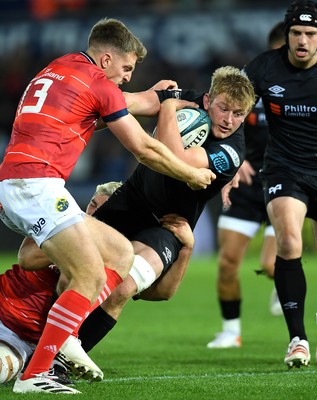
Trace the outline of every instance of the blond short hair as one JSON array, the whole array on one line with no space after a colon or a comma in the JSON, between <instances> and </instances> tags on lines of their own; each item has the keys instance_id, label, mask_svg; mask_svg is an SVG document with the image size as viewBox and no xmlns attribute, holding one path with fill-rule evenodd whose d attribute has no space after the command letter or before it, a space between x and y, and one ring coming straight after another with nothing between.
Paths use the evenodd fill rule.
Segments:
<instances>
[{"instance_id":1,"label":"blond short hair","mask_svg":"<svg viewBox=\"0 0 317 400\"><path fill-rule=\"evenodd\" d=\"M211 84L208 95L211 103L219 94L224 94L229 104L238 104L244 112L249 113L254 106L256 98L253 86L251 82L244 71L242 71L235 67L231 66L224 66L226 67L221 67L215 70L211 78Z\"/></svg>"},{"instance_id":2,"label":"blond short hair","mask_svg":"<svg viewBox=\"0 0 317 400\"><path fill-rule=\"evenodd\" d=\"M113 181L97 185L95 193L93 197L94 197L97 195L106 195L110 197L122 184L122 182Z\"/></svg>"},{"instance_id":3,"label":"blond short hair","mask_svg":"<svg viewBox=\"0 0 317 400\"><path fill-rule=\"evenodd\" d=\"M103 18L92 27L88 40L88 45L90 49L100 51L105 48L114 48L122 53L134 53L137 57L137 62L142 62L148 52L142 42L119 20Z\"/></svg>"}]
</instances>

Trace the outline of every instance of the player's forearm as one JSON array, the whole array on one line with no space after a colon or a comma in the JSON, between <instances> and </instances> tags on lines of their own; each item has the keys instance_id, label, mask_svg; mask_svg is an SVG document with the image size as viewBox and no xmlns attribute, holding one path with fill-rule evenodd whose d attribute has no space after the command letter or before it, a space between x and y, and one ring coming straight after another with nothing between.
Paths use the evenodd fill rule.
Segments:
<instances>
[{"instance_id":1,"label":"player's forearm","mask_svg":"<svg viewBox=\"0 0 317 400\"><path fill-rule=\"evenodd\" d=\"M132 93L124 92L124 96L128 106L128 110L132 115L141 116L153 116L157 115L160 109L160 103L159 98L157 94L154 90L149 90L145 91L136 93Z\"/></svg>"},{"instance_id":2,"label":"player's forearm","mask_svg":"<svg viewBox=\"0 0 317 400\"><path fill-rule=\"evenodd\" d=\"M194 168L190 166L183 161L179 158L168 148L164 145L158 141L154 141L151 146L147 148L145 152L137 155L138 161L152 169L176 179L186 182L191 182L194 178Z\"/></svg>"}]
</instances>

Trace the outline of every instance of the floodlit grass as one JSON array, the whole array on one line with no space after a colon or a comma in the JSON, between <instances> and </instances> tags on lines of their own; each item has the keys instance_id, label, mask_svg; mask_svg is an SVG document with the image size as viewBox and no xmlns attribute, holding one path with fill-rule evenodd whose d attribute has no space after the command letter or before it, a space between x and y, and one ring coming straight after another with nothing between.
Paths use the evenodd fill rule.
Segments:
<instances>
[{"instance_id":1,"label":"floodlit grass","mask_svg":"<svg viewBox=\"0 0 317 400\"><path fill-rule=\"evenodd\" d=\"M83 381L76 383L76 388L82 391L81 398L87 399L154 400L166 399L171 400L195 399L238 400L242 399L253 400L316 399L317 373L315 354L317 342L317 328L315 324L317 271L315 267L315 255L305 254L303 259L308 285L306 308L306 326L312 352L312 362L310 367L288 371L283 364L283 359L289 339L283 317L274 317L270 315L268 305L273 283L263 276L257 276L253 270L258 268L258 256L252 255L247 257L241 270L243 297L242 335L243 345L240 349L221 350L217 349L209 350L205 346L221 328L221 319L215 291L216 257L196 258L192 260L189 270L176 296L168 302L155 302L131 301L126 307L118 324L105 340L92 350L90 355L105 373L105 380L100 383L89 384ZM0 399L37 399L48 398L45 394L34 394L20 395L12 393L12 383L0 388ZM14 260L10 255L2 255L1 260L2 267L9 267ZM67 395L58 395L58 398L65 398Z\"/></svg>"}]
</instances>

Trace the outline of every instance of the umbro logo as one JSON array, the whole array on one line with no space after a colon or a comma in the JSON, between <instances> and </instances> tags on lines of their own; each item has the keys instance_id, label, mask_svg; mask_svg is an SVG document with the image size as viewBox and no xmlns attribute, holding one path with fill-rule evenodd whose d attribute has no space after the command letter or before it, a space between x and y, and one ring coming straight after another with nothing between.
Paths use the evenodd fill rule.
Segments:
<instances>
[{"instance_id":1,"label":"umbro logo","mask_svg":"<svg viewBox=\"0 0 317 400\"><path fill-rule=\"evenodd\" d=\"M283 307L285 310L290 309L296 309L298 304L296 303L298 302L293 302L292 301L285 303L283 306Z\"/></svg>"},{"instance_id":2,"label":"umbro logo","mask_svg":"<svg viewBox=\"0 0 317 400\"><path fill-rule=\"evenodd\" d=\"M167 263L170 262L171 262L172 256L172 252L166 247L165 246L165 251L162 252L164 253L162 253Z\"/></svg>"},{"instance_id":3,"label":"umbro logo","mask_svg":"<svg viewBox=\"0 0 317 400\"><path fill-rule=\"evenodd\" d=\"M271 96L280 97L284 97L282 96L284 95L280 94L286 90L282 87L278 85L275 85L267 89L271 92Z\"/></svg>"}]
</instances>

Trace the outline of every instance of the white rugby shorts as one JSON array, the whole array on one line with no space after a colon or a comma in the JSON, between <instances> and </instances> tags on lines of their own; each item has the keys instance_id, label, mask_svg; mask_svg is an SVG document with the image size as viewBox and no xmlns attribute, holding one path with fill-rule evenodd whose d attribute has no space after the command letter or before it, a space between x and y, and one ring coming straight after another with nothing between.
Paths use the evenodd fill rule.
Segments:
<instances>
[{"instance_id":1,"label":"white rugby shorts","mask_svg":"<svg viewBox=\"0 0 317 400\"><path fill-rule=\"evenodd\" d=\"M81 210L75 200L65 187L65 181L60 178L30 178L26 179L10 179L0 182L0 220L11 229L23 235L32 237L39 247L45 241L57 233L68 227L84 220L85 213Z\"/></svg>"},{"instance_id":2,"label":"white rugby shorts","mask_svg":"<svg viewBox=\"0 0 317 400\"><path fill-rule=\"evenodd\" d=\"M23 364L22 369L25 364L28 358L33 352L36 346L36 345L23 340L15 333L10 329L8 328L0 321L0 340L11 346L14 349L21 355L23 362Z\"/></svg>"},{"instance_id":3,"label":"white rugby shorts","mask_svg":"<svg viewBox=\"0 0 317 400\"><path fill-rule=\"evenodd\" d=\"M217 227L219 229L224 229L240 233L252 239L256 235L262 225L258 222L244 220L224 215L220 215L218 220ZM274 238L275 234L274 229L272 225L264 227L264 237L273 236Z\"/></svg>"}]
</instances>

